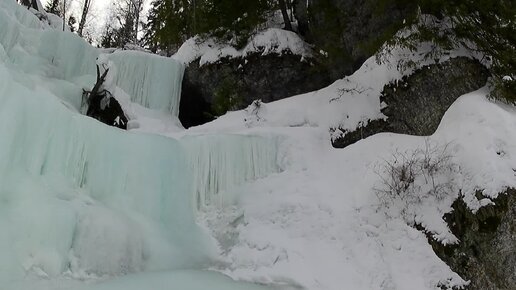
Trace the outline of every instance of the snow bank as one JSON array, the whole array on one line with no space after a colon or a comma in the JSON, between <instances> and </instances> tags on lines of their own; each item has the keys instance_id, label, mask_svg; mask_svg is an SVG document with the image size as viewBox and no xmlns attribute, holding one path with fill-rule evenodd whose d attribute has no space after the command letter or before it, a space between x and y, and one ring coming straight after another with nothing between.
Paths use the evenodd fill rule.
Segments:
<instances>
[{"instance_id":1,"label":"snow bank","mask_svg":"<svg viewBox=\"0 0 516 290\"><path fill-rule=\"evenodd\" d=\"M226 57L233 58L244 57L250 54L257 53L263 53L261 55L290 53L304 57L308 57L312 56L312 51L309 45L302 40L296 33L276 28L270 28L255 35L250 39L248 44L242 49L238 50L231 46L219 43L212 39L203 40L198 37L192 38L186 41L172 57L173 58L187 65L199 58L199 66L209 63L214 63L221 59Z\"/></svg>"},{"instance_id":2,"label":"snow bank","mask_svg":"<svg viewBox=\"0 0 516 290\"><path fill-rule=\"evenodd\" d=\"M445 243L457 242L441 216L451 210L451 205L461 191L467 204L473 211L489 203L475 198L475 190L482 190L485 196L494 197L508 187L516 187L515 171L516 141L511 131L516 125L516 110L512 107L489 101L486 97L488 91L484 89L460 97L449 109L435 134L429 137L410 136L387 133L375 135L343 149L332 149L324 131L312 127L280 128L260 128L260 130L271 130L286 137L289 160L281 173L268 176L245 186L237 208L230 208L205 217L208 226L216 236L220 233L239 237L232 241L222 240L227 250L223 254L229 266L218 269L236 279L264 283L284 283L298 285L307 289L344 289L368 289L435 289L438 285L457 287L467 284L435 255L424 234L410 226L416 222L423 226L438 240ZM395 203L386 207L383 201L379 200L375 189L382 185L378 168L396 152L410 152L424 147L426 142L449 146L449 152L457 169L448 176L455 189L438 198L421 196L421 201L411 204ZM235 225L236 217L241 221Z\"/></svg>"},{"instance_id":3,"label":"snow bank","mask_svg":"<svg viewBox=\"0 0 516 290\"><path fill-rule=\"evenodd\" d=\"M263 283L282 283L308 289L340 290L345 289L435 289L439 287L460 287L468 284L435 255L424 234L410 226L416 223L422 225L438 241L450 244L458 241L441 217L449 211L460 190L467 204L473 211L489 203L488 199L477 200L474 193L479 189L488 197L494 197L509 187L515 187L516 141L511 131L516 125L516 110L512 107L490 101L486 97L488 90L484 89L462 96L449 108L434 136L422 137L383 133L367 138L343 149L332 149L328 134L329 129L337 127L350 130L369 120L383 118L379 97L384 85L412 72L397 66L399 60L422 60L425 53L423 46L421 54L414 54L398 50L383 64L377 64L374 58L369 59L356 73L318 91L229 113L210 123L189 129L193 133L273 132L285 138L281 146L288 148L282 160L286 161L281 172L244 185L236 206L206 213L203 218L222 248L221 255L227 264L216 268L235 279ZM391 160L395 152L411 152L425 147L426 141L441 146L448 145L454 168L447 177L453 186L442 198L424 197L414 204L394 203L386 207L375 191L383 182L378 174L384 160ZM463 51L456 51L445 57L465 55ZM428 61L420 61L419 65L427 65Z\"/></svg>"}]
</instances>

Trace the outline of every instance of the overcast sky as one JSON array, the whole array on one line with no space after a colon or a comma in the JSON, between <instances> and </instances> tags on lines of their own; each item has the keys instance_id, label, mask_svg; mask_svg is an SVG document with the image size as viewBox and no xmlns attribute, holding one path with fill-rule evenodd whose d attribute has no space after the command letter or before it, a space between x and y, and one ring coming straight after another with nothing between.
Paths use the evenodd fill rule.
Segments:
<instances>
[{"instance_id":1,"label":"overcast sky","mask_svg":"<svg viewBox=\"0 0 516 290\"><path fill-rule=\"evenodd\" d=\"M91 14L92 16L86 26L90 26L86 29L93 31L92 32L97 38L100 34L101 30L104 26L109 11L108 7L116 0L91 0L92 2ZM74 16L79 20L82 9L83 0L70 0L71 10ZM147 11L150 5L151 0L145 0L145 7L144 11ZM40 0L45 7L47 3L53 0ZM69 15L67 12L67 16Z\"/></svg>"}]
</instances>

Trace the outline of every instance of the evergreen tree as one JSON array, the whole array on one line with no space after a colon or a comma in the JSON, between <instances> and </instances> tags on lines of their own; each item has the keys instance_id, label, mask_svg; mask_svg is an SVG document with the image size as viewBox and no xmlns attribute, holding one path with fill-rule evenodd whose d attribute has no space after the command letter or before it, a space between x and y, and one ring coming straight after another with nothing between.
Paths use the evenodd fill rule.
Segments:
<instances>
[{"instance_id":1,"label":"evergreen tree","mask_svg":"<svg viewBox=\"0 0 516 290\"><path fill-rule=\"evenodd\" d=\"M75 32L76 31L76 27L75 26L77 22L75 17L72 15L71 15L68 20L68 25L70 29L71 32Z\"/></svg>"},{"instance_id":2,"label":"evergreen tree","mask_svg":"<svg viewBox=\"0 0 516 290\"><path fill-rule=\"evenodd\" d=\"M267 0L252 0L244 1L222 0L154 0L149 11L148 23L145 28L145 44L150 47L168 50L178 46L190 37L197 35L211 36L230 43L238 47L244 46L248 38L259 24L265 21L267 13L277 7L277 1Z\"/></svg>"},{"instance_id":3,"label":"evergreen tree","mask_svg":"<svg viewBox=\"0 0 516 290\"><path fill-rule=\"evenodd\" d=\"M154 51L158 49L168 51L177 47L194 34L193 28L194 16L193 10L195 6L187 0L156 0L151 3L151 7L148 13L148 19L145 29L144 43Z\"/></svg>"},{"instance_id":4,"label":"evergreen tree","mask_svg":"<svg viewBox=\"0 0 516 290\"><path fill-rule=\"evenodd\" d=\"M45 7L45 11L56 15L61 16L60 1L61 0L52 0L46 3L48 4Z\"/></svg>"},{"instance_id":5,"label":"evergreen tree","mask_svg":"<svg viewBox=\"0 0 516 290\"><path fill-rule=\"evenodd\" d=\"M516 44L516 1L512 0L418 0L420 10L423 15L429 14L434 16L421 22L422 17L414 17L412 22L407 24L417 26L417 32L409 36L400 36L390 41L391 48L393 44L400 44L413 49L422 41L434 43L436 49L429 57L437 57L434 53L439 53L440 49L449 49L460 45L474 52L480 53L492 62L491 71L496 89L494 96L501 97L510 102L516 102ZM382 0L386 1L398 1L396 0Z\"/></svg>"}]
</instances>

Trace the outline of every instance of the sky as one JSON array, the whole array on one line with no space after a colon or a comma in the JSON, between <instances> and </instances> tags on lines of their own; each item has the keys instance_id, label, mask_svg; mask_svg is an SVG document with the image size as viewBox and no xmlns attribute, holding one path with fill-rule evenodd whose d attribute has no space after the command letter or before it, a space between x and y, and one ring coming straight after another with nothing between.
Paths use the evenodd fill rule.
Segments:
<instances>
[{"instance_id":1,"label":"sky","mask_svg":"<svg viewBox=\"0 0 516 290\"><path fill-rule=\"evenodd\" d=\"M91 16L88 20L86 24L87 27L85 29L93 34L94 38L99 37L103 27L104 27L109 11L109 7L115 0L92 0ZM79 20L83 4L83 0L69 0L71 5L71 9L79 22ZM145 0L145 6L144 11L147 11L150 5L151 0ZM52 0L40 0L44 6Z\"/></svg>"}]
</instances>

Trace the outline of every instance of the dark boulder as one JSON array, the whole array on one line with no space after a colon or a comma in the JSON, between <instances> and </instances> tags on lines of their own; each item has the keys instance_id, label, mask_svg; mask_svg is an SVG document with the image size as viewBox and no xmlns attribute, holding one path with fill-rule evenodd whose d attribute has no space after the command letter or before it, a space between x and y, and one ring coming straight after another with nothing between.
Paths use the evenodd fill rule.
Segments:
<instances>
[{"instance_id":1,"label":"dark boulder","mask_svg":"<svg viewBox=\"0 0 516 290\"><path fill-rule=\"evenodd\" d=\"M320 89L345 76L351 74L362 65L364 61L374 54L386 40L390 39L403 24L406 18L414 15L417 6L409 1L400 6L397 0L389 1L374 0L370 1L348 0L315 0L307 1L299 0L293 2L294 12L298 23L297 32L312 46L315 53L311 59L304 59L300 56L291 54L286 51L280 55L274 54L263 55L259 52L240 58L223 58L216 63L200 66L197 59L186 68L181 99L179 119L185 127L203 124L228 111L245 108L257 99L268 102Z\"/></svg>"},{"instance_id":2,"label":"dark boulder","mask_svg":"<svg viewBox=\"0 0 516 290\"><path fill-rule=\"evenodd\" d=\"M462 95L479 89L485 85L489 76L488 70L476 60L463 57L457 57L442 63L426 66L405 77L400 81L386 85L379 99L387 105L381 112L388 118L384 120L372 120L352 132L347 131L343 136L333 140L333 146L337 148L343 148L369 136L382 132L391 132L404 134L424 136L433 134L445 113L455 100Z\"/></svg>"},{"instance_id":3,"label":"dark boulder","mask_svg":"<svg viewBox=\"0 0 516 290\"><path fill-rule=\"evenodd\" d=\"M286 52L282 55L274 54L263 55L259 53L255 53L242 58L228 58L222 59L216 63L211 63L200 66L198 61L191 62L186 69L183 83L179 117L182 123L186 127L202 124L229 110L243 109L257 99L267 102L278 100L295 95L319 89L329 85L333 81L325 70L313 59L304 59L300 56Z\"/></svg>"},{"instance_id":4,"label":"dark boulder","mask_svg":"<svg viewBox=\"0 0 516 290\"><path fill-rule=\"evenodd\" d=\"M509 290L516 289L516 190L511 189L492 200L493 204L480 208L475 214L470 210L462 199L456 200L452 206L454 210L444 216L445 220L452 232L459 240L458 244L445 246L429 237L429 241L436 254L464 279L471 282L466 288L470 290ZM479 198L484 198L479 194Z\"/></svg>"},{"instance_id":5,"label":"dark boulder","mask_svg":"<svg viewBox=\"0 0 516 290\"><path fill-rule=\"evenodd\" d=\"M94 95L88 96L87 109L86 115L108 125L120 128L126 130L127 126L128 119L125 114L120 104L109 92L104 90Z\"/></svg>"}]
</instances>

